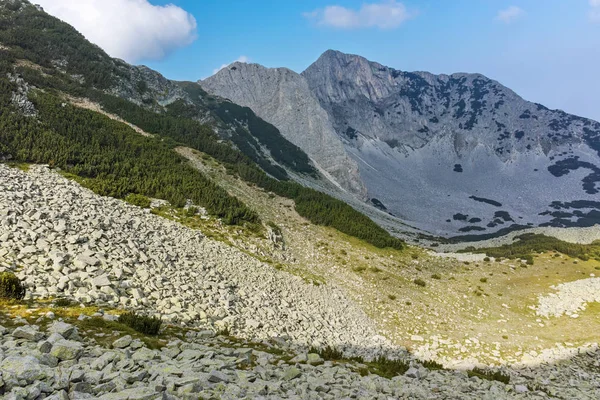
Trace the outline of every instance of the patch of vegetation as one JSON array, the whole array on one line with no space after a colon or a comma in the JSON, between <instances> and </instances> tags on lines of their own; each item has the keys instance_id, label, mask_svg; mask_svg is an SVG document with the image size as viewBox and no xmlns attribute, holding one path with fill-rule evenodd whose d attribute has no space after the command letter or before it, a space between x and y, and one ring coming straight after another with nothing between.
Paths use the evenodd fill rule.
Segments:
<instances>
[{"instance_id":1,"label":"patch of vegetation","mask_svg":"<svg viewBox=\"0 0 600 400\"><path fill-rule=\"evenodd\" d=\"M126 201L131 204L142 208L150 208L151 202L151 201L148 197L138 194L130 194L125 197L125 201Z\"/></svg>"},{"instance_id":2,"label":"patch of vegetation","mask_svg":"<svg viewBox=\"0 0 600 400\"><path fill-rule=\"evenodd\" d=\"M270 150L271 155L275 161L287 166L300 173L317 176L317 171L312 165L308 156L299 148L284 138L276 127L257 117L249 108L240 106L230 102L221 102L213 109L216 113L223 121L232 125L242 122L257 139ZM236 130L238 134L243 134L240 130Z\"/></svg>"},{"instance_id":3,"label":"patch of vegetation","mask_svg":"<svg viewBox=\"0 0 600 400\"><path fill-rule=\"evenodd\" d=\"M174 206L183 207L188 199L205 206L210 213L219 217L227 224L257 223L258 215L191 166L160 139L142 137L128 126L95 112L79 108L64 103L54 94L38 92L29 96L39 113L39 120L29 119L14 112L11 100L12 85L6 78L0 78L0 140L7 152L19 161L46 164L57 167L80 178L79 182L101 195L123 198L131 193L168 200Z\"/></svg>"},{"instance_id":4,"label":"patch of vegetation","mask_svg":"<svg viewBox=\"0 0 600 400\"><path fill-rule=\"evenodd\" d=\"M274 234L279 236L282 235L282 231L280 227L275 223L271 221L270 221L266 224L270 227Z\"/></svg>"},{"instance_id":5,"label":"patch of vegetation","mask_svg":"<svg viewBox=\"0 0 600 400\"><path fill-rule=\"evenodd\" d=\"M74 304L70 299L64 298L60 298L55 300L54 305L57 307L65 308L70 307Z\"/></svg>"},{"instance_id":6,"label":"patch of vegetation","mask_svg":"<svg viewBox=\"0 0 600 400\"><path fill-rule=\"evenodd\" d=\"M490 257L513 259L521 259L526 260L527 264L533 265L533 255L545 252L558 252L576 258L583 260L596 257L600 257L600 241L596 241L590 244L578 244L565 242L555 238L540 234L529 233L516 237L516 242L498 247L486 248L480 248L468 247L461 252L483 253Z\"/></svg>"},{"instance_id":7,"label":"patch of vegetation","mask_svg":"<svg viewBox=\"0 0 600 400\"><path fill-rule=\"evenodd\" d=\"M0 275L0 299L18 300L22 300L25 296L25 288L19 279L14 273L10 272L2 272Z\"/></svg>"},{"instance_id":8,"label":"patch of vegetation","mask_svg":"<svg viewBox=\"0 0 600 400\"><path fill-rule=\"evenodd\" d=\"M430 370L443 370L445 369L442 364L435 362L437 361L430 360L426 360L428 361L423 361L422 363L424 367Z\"/></svg>"},{"instance_id":9,"label":"patch of vegetation","mask_svg":"<svg viewBox=\"0 0 600 400\"><path fill-rule=\"evenodd\" d=\"M308 353L318 354L323 360L328 361L339 361L345 359L343 352L340 351L335 348L330 346L325 346L327 347L321 348L311 347Z\"/></svg>"},{"instance_id":10,"label":"patch of vegetation","mask_svg":"<svg viewBox=\"0 0 600 400\"><path fill-rule=\"evenodd\" d=\"M442 279L440 275L438 274L432 274L431 277L433 279L440 280Z\"/></svg>"},{"instance_id":11,"label":"patch of vegetation","mask_svg":"<svg viewBox=\"0 0 600 400\"><path fill-rule=\"evenodd\" d=\"M132 312L128 312L119 316L118 322L130 327L138 332L148 335L157 335L159 332L162 324L161 320L155 317L150 317L136 314Z\"/></svg>"},{"instance_id":12,"label":"patch of vegetation","mask_svg":"<svg viewBox=\"0 0 600 400\"><path fill-rule=\"evenodd\" d=\"M495 371L478 368L477 367L472 370L466 372L470 378L474 376L484 380L493 381L497 381L506 384L510 384L510 376L500 371Z\"/></svg>"},{"instance_id":13,"label":"patch of vegetation","mask_svg":"<svg viewBox=\"0 0 600 400\"><path fill-rule=\"evenodd\" d=\"M426 282L423 280L418 278L413 281L413 283L414 283L419 286L424 287L426 287Z\"/></svg>"},{"instance_id":14,"label":"patch of vegetation","mask_svg":"<svg viewBox=\"0 0 600 400\"><path fill-rule=\"evenodd\" d=\"M396 376L402 375L407 372L410 367L406 361L402 360L391 360L387 358L383 357L379 357L371 362L365 363L369 368L370 372L385 378L390 379Z\"/></svg>"},{"instance_id":15,"label":"patch of vegetation","mask_svg":"<svg viewBox=\"0 0 600 400\"><path fill-rule=\"evenodd\" d=\"M481 197L474 196L470 196L469 198L479 202L486 203L492 205L496 207L502 207L502 204L494 200L489 199Z\"/></svg>"},{"instance_id":16,"label":"patch of vegetation","mask_svg":"<svg viewBox=\"0 0 600 400\"><path fill-rule=\"evenodd\" d=\"M15 168L16 168L24 172L28 172L30 169L31 165L26 163L18 163L10 162L6 164L10 167Z\"/></svg>"}]
</instances>

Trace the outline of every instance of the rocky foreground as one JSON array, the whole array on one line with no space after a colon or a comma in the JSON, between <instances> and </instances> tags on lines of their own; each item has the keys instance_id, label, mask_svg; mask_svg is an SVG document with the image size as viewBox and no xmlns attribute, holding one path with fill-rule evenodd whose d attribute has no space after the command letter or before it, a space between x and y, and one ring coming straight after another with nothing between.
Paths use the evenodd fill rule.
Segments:
<instances>
[{"instance_id":1,"label":"rocky foreground","mask_svg":"<svg viewBox=\"0 0 600 400\"><path fill-rule=\"evenodd\" d=\"M0 367L2 374L0 381L0 393L5 393L5 399L80 399L95 398L116 400L167 399L232 399L237 398L288 399L393 399L400 398L423 399L459 399L556 398L573 399L598 398L598 374L592 375L583 371L596 354L580 356L561 373L552 368L524 372L514 380L519 383L507 385L500 382L469 378L465 372L431 371L415 363L404 375L388 379L375 375L365 375L360 364L335 363L323 360L316 354L301 353L290 359L278 352L263 351L245 347L207 332L189 332L185 341L177 340L170 342L160 350L148 349L141 341L128 336L116 337L110 349L93 344L81 336L73 325L62 322L54 322L43 332L36 326L25 325L10 331L0 326Z\"/></svg>"},{"instance_id":2,"label":"rocky foreground","mask_svg":"<svg viewBox=\"0 0 600 400\"><path fill-rule=\"evenodd\" d=\"M165 399L260 398L331 399L346 398L377 399L415 398L430 399L469 399L535 398L600 399L600 352L594 347L561 364L502 371L510 377L509 383L469 376L466 372L431 369L377 335L373 322L338 290L327 285L316 286L276 269L221 243L205 238L200 233L118 200L100 197L44 167L34 167L27 173L0 165L0 270L12 270L26 283L30 302L48 298L66 298L112 310L125 309L158 316L180 330L168 340L150 342L109 326L98 331L93 327L116 317L102 311L69 319L34 306L27 311L30 318L17 317L13 305L0 310L0 396L9 399ZM367 362L380 354L404 360L409 368L391 379ZM364 360L327 361L307 347L327 344L344 350L347 356L361 356ZM239 339L217 333L227 331Z\"/></svg>"}]
</instances>

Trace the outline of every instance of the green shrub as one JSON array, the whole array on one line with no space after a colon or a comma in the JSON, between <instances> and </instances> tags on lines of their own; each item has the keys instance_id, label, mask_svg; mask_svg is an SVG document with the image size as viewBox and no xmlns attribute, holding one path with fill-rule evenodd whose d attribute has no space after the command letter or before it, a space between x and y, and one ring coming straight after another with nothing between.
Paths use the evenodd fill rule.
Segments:
<instances>
[{"instance_id":1,"label":"green shrub","mask_svg":"<svg viewBox=\"0 0 600 400\"><path fill-rule=\"evenodd\" d=\"M4 272L0 274L0 298L7 299L22 300L25 295L25 289L20 280L11 272Z\"/></svg>"},{"instance_id":2,"label":"green shrub","mask_svg":"<svg viewBox=\"0 0 600 400\"><path fill-rule=\"evenodd\" d=\"M510 376L506 374L499 371L494 371L482 369L477 367L472 370L466 372L470 378L471 377L475 376L481 379L492 381L497 381L505 384L509 384L510 380Z\"/></svg>"},{"instance_id":3,"label":"green shrub","mask_svg":"<svg viewBox=\"0 0 600 400\"><path fill-rule=\"evenodd\" d=\"M422 363L424 367L430 370L442 370L444 369L443 365L440 364L432 360L427 360Z\"/></svg>"},{"instance_id":4,"label":"green shrub","mask_svg":"<svg viewBox=\"0 0 600 400\"><path fill-rule=\"evenodd\" d=\"M132 312L131 312L120 315L118 322L124 324L141 333L149 335L157 335L159 332L162 324L161 320L155 317L150 317L146 316L138 315Z\"/></svg>"},{"instance_id":5,"label":"green shrub","mask_svg":"<svg viewBox=\"0 0 600 400\"><path fill-rule=\"evenodd\" d=\"M486 257L483 259L484 260L482 261L489 262L491 261L490 257Z\"/></svg>"},{"instance_id":6,"label":"green shrub","mask_svg":"<svg viewBox=\"0 0 600 400\"><path fill-rule=\"evenodd\" d=\"M523 258L526 262L527 265L534 265L534 262L533 255L530 254L523 257Z\"/></svg>"},{"instance_id":7,"label":"green shrub","mask_svg":"<svg viewBox=\"0 0 600 400\"><path fill-rule=\"evenodd\" d=\"M314 353L319 355L323 360L330 361L338 361L344 359L344 353L330 346L325 346L327 347L321 348L311 347L308 353Z\"/></svg>"},{"instance_id":8,"label":"green shrub","mask_svg":"<svg viewBox=\"0 0 600 400\"><path fill-rule=\"evenodd\" d=\"M393 301L397 299L398 298L394 295L390 294L389 293L388 298Z\"/></svg>"},{"instance_id":9,"label":"green shrub","mask_svg":"<svg viewBox=\"0 0 600 400\"><path fill-rule=\"evenodd\" d=\"M424 280L420 279L415 279L413 282L417 285L423 287L427 286L426 285L426 282Z\"/></svg>"},{"instance_id":10,"label":"green shrub","mask_svg":"<svg viewBox=\"0 0 600 400\"><path fill-rule=\"evenodd\" d=\"M379 357L368 364L373 373L386 378L390 379L396 376L402 375L409 370L409 365L406 361L402 360L391 360L384 357Z\"/></svg>"},{"instance_id":11,"label":"green shrub","mask_svg":"<svg viewBox=\"0 0 600 400\"><path fill-rule=\"evenodd\" d=\"M69 307L74 304L73 303L71 300L64 298L58 298L54 303L55 306L58 307L62 307L64 308Z\"/></svg>"},{"instance_id":12,"label":"green shrub","mask_svg":"<svg viewBox=\"0 0 600 400\"><path fill-rule=\"evenodd\" d=\"M431 277L432 279L441 280L441 276L438 274L432 274Z\"/></svg>"},{"instance_id":13,"label":"green shrub","mask_svg":"<svg viewBox=\"0 0 600 400\"><path fill-rule=\"evenodd\" d=\"M281 236L282 235L282 231L280 227L275 223L271 221L270 220L267 224L271 229L275 235Z\"/></svg>"},{"instance_id":14,"label":"green shrub","mask_svg":"<svg viewBox=\"0 0 600 400\"><path fill-rule=\"evenodd\" d=\"M486 278L482 278L481 277L480 282L485 283L489 280Z\"/></svg>"},{"instance_id":15,"label":"green shrub","mask_svg":"<svg viewBox=\"0 0 600 400\"><path fill-rule=\"evenodd\" d=\"M138 206L142 208L150 208L151 202L151 200L147 197L143 195L137 194L130 194L125 197L125 201L133 205Z\"/></svg>"}]
</instances>

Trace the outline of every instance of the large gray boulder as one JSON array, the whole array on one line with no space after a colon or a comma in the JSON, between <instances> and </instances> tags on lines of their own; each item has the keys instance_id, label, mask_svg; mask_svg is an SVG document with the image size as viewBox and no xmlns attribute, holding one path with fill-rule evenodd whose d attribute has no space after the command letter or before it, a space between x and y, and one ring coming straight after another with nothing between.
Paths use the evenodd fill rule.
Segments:
<instances>
[{"instance_id":1,"label":"large gray boulder","mask_svg":"<svg viewBox=\"0 0 600 400\"><path fill-rule=\"evenodd\" d=\"M10 356L4 359L0 364L0 371L2 371L2 379L5 381L10 380L25 381L30 384L36 381L42 381L54 376L54 371L50 368L40 364L39 360L32 356L26 355L28 356Z\"/></svg>"}]
</instances>

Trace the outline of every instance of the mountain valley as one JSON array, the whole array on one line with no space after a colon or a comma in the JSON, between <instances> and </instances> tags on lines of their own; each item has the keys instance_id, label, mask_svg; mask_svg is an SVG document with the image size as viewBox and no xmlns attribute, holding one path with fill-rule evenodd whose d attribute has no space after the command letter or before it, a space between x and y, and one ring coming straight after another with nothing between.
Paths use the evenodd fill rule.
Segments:
<instances>
[{"instance_id":1,"label":"mountain valley","mask_svg":"<svg viewBox=\"0 0 600 400\"><path fill-rule=\"evenodd\" d=\"M599 303L600 245L600 124L526 101L497 82L477 74L438 75L398 71L354 55L328 50L303 73L236 62L200 82L171 81L152 69L113 59L67 24L25 0L0 0L0 397L10 399L339 399L435 399L591 399L600 397Z\"/></svg>"}]
</instances>

